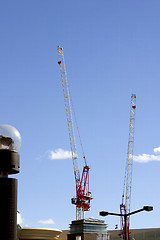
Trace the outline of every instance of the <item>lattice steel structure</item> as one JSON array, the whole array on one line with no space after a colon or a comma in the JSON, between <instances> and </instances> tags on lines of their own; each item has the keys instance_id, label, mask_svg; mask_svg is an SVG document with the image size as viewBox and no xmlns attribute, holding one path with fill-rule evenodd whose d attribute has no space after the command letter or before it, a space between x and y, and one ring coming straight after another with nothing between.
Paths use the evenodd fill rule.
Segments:
<instances>
[{"instance_id":1,"label":"lattice steel structure","mask_svg":"<svg viewBox=\"0 0 160 240\"><path fill-rule=\"evenodd\" d=\"M128 147L127 158L125 173L124 185L122 199L122 203L120 206L120 210L121 214L126 214L130 212L131 198L132 179L132 174L133 158L134 140L135 124L135 120L136 102L136 96L134 93L131 97L130 114L129 133ZM125 230L123 217L121 217L121 223L122 237L126 236L125 235ZM129 215L127 218L127 234L128 240L130 239L129 232Z\"/></svg>"},{"instance_id":2,"label":"lattice steel structure","mask_svg":"<svg viewBox=\"0 0 160 240\"><path fill-rule=\"evenodd\" d=\"M72 198L72 203L76 205L76 219L79 220L84 218L84 212L89 210L90 208L90 200L92 199L91 194L89 191L89 168L84 155L84 162L85 164L83 168L82 176L80 176L80 174L78 162L78 158L75 139L73 123L72 116L70 96L69 88L68 84L66 71L64 58L63 49L63 48L59 46L57 47L59 60L58 63L60 67L63 91L65 106L67 120L69 135L73 163L74 171L76 186L76 198Z\"/></svg>"}]
</instances>

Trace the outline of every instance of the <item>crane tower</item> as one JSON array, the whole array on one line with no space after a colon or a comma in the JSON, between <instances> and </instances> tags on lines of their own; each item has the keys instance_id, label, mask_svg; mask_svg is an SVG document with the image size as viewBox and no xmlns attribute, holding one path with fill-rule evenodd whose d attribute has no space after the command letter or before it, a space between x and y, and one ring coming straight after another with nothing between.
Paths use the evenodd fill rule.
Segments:
<instances>
[{"instance_id":1,"label":"crane tower","mask_svg":"<svg viewBox=\"0 0 160 240\"><path fill-rule=\"evenodd\" d=\"M132 178L132 173L133 157L134 139L135 121L136 100L136 96L134 93L131 97L130 114L129 133L128 148L126 165L125 174L124 185L122 199L122 203L120 206L120 210L121 214L126 214L130 213L131 196ZM121 234L123 240L124 238L126 229L127 231L127 239L130 240L129 227L129 215L127 218L127 227L125 230L125 224L123 220L123 217L121 217Z\"/></svg>"},{"instance_id":2,"label":"crane tower","mask_svg":"<svg viewBox=\"0 0 160 240\"><path fill-rule=\"evenodd\" d=\"M64 57L63 52L63 48L59 46L57 48L58 52L58 56L59 60L58 63L60 67L60 68L62 83L63 92L65 105L66 114L68 127L69 136L71 149L74 172L76 187L76 198L72 198L72 203L76 205L76 220L79 220L84 218L84 213L85 211L89 211L90 207L90 203L91 199L92 199L91 194L89 191L89 167L86 160L85 155L83 157L84 161L84 165L81 177L80 175L76 145L74 131L72 116L71 105L71 101L66 71Z\"/></svg>"}]
</instances>

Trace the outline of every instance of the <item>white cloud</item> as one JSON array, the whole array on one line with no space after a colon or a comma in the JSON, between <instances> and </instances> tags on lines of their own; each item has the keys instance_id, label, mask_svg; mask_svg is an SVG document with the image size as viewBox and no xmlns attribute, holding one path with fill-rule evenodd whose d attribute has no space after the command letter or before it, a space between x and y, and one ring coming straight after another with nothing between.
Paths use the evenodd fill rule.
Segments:
<instances>
[{"instance_id":1,"label":"white cloud","mask_svg":"<svg viewBox=\"0 0 160 240\"><path fill-rule=\"evenodd\" d=\"M50 225L55 224L53 220L54 219L49 219L47 220L39 220L38 223L40 223L44 225L48 225L49 224Z\"/></svg>"},{"instance_id":2,"label":"white cloud","mask_svg":"<svg viewBox=\"0 0 160 240\"><path fill-rule=\"evenodd\" d=\"M49 151L49 158L52 160L67 159L71 159L72 157L72 152L70 151L64 150L60 148L59 148L54 151Z\"/></svg>"},{"instance_id":3,"label":"white cloud","mask_svg":"<svg viewBox=\"0 0 160 240\"><path fill-rule=\"evenodd\" d=\"M133 160L136 162L145 163L153 161L160 161L160 147L156 147L158 148L154 148L154 150L153 150L155 154L146 154L144 153L140 155L140 154L136 156L133 157ZM157 153L159 155L154 155Z\"/></svg>"},{"instance_id":4,"label":"white cloud","mask_svg":"<svg viewBox=\"0 0 160 240\"><path fill-rule=\"evenodd\" d=\"M160 155L160 147L156 147L158 148L154 148L154 153L157 153L155 154L159 153Z\"/></svg>"},{"instance_id":5,"label":"white cloud","mask_svg":"<svg viewBox=\"0 0 160 240\"><path fill-rule=\"evenodd\" d=\"M144 163L152 161L160 161L160 155L156 155L158 156L151 154L153 155L145 154L141 154L143 155L134 156L134 158L133 158L135 162L139 162Z\"/></svg>"},{"instance_id":6,"label":"white cloud","mask_svg":"<svg viewBox=\"0 0 160 240\"><path fill-rule=\"evenodd\" d=\"M23 223L23 219L20 213L17 211L17 224L21 225Z\"/></svg>"}]
</instances>

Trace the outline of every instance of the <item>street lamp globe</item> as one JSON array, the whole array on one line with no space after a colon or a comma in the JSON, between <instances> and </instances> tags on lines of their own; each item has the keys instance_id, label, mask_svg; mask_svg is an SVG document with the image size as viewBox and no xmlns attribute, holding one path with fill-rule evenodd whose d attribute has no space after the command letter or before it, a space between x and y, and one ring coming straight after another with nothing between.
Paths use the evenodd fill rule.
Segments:
<instances>
[{"instance_id":1,"label":"street lamp globe","mask_svg":"<svg viewBox=\"0 0 160 240\"><path fill-rule=\"evenodd\" d=\"M4 124L5 125L0 125L0 149L6 149L18 151L21 145L21 136L18 130L14 127L13 126Z\"/></svg>"}]
</instances>

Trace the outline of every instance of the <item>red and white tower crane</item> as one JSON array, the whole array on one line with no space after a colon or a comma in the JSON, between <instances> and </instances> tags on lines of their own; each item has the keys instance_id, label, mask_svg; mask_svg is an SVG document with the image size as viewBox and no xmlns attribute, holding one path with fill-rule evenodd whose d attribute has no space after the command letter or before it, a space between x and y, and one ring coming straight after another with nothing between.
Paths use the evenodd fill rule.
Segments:
<instances>
[{"instance_id":1,"label":"red and white tower crane","mask_svg":"<svg viewBox=\"0 0 160 240\"><path fill-rule=\"evenodd\" d=\"M131 98L130 114L129 133L128 148L126 165L125 174L124 185L122 199L122 203L120 206L120 213L124 215L130 213L131 196L132 178L132 173L133 157L134 139L135 121L136 100L136 95L132 95ZM128 240L130 240L130 236L129 229L130 219L128 215L127 220L127 225L125 228L125 223L122 215L121 218L121 236L123 240L125 235L126 235ZM127 233L124 232L127 231Z\"/></svg>"},{"instance_id":2,"label":"red and white tower crane","mask_svg":"<svg viewBox=\"0 0 160 240\"><path fill-rule=\"evenodd\" d=\"M65 105L67 121L69 134L70 144L71 148L72 156L74 171L76 187L76 198L72 198L72 203L76 205L76 220L79 220L84 218L84 213L85 211L89 211L90 207L90 202L92 198L91 196L91 192L89 192L89 169L90 169L88 165L85 157L84 152L83 153L84 165L82 173L82 175L80 175L76 145L74 132L72 116L71 107L71 101L66 71L64 58L63 49L63 48L59 46L57 47L59 60L58 63L60 67L61 76L62 82L63 92ZM80 138L81 146L82 148L82 143ZM78 134L79 134L79 130L78 130ZM83 151L83 147L82 150Z\"/></svg>"}]
</instances>

